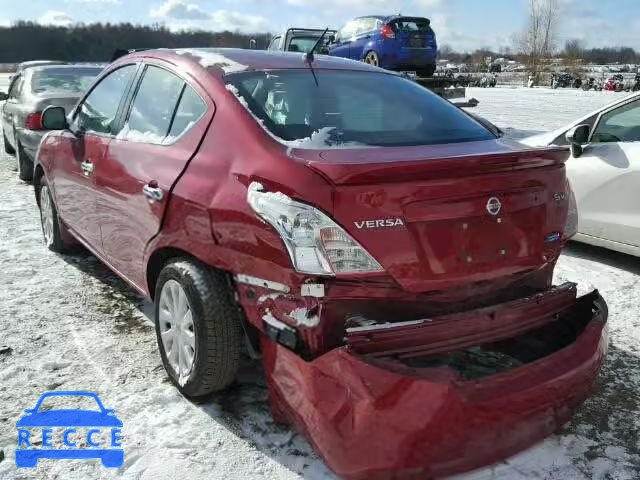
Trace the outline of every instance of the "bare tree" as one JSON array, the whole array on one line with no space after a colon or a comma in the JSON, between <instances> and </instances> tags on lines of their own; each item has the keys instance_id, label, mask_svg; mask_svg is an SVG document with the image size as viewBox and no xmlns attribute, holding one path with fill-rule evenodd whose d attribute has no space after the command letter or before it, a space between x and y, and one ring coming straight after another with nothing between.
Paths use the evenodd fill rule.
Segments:
<instances>
[{"instance_id":1,"label":"bare tree","mask_svg":"<svg viewBox=\"0 0 640 480\"><path fill-rule=\"evenodd\" d=\"M516 38L517 49L524 58L529 68L534 75L541 71L555 49L559 14L558 0L528 0L528 16L527 23L524 29Z\"/></svg>"}]
</instances>

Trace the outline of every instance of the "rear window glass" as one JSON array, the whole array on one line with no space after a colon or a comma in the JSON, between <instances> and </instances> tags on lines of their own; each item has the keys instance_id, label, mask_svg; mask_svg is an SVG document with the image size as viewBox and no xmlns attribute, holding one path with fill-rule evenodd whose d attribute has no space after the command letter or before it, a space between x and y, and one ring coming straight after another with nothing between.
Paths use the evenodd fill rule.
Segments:
<instances>
[{"instance_id":1,"label":"rear window glass","mask_svg":"<svg viewBox=\"0 0 640 480\"><path fill-rule=\"evenodd\" d=\"M396 32L431 32L430 23L426 18L401 18L390 22L392 29Z\"/></svg>"},{"instance_id":2,"label":"rear window glass","mask_svg":"<svg viewBox=\"0 0 640 480\"><path fill-rule=\"evenodd\" d=\"M458 108L410 80L391 74L369 72L318 70L303 69L232 74L227 76L227 88L235 94L265 128L287 145L303 148L339 148L365 146L400 146L442 144L483 140L495 138L493 134Z\"/></svg>"},{"instance_id":3,"label":"rear window glass","mask_svg":"<svg viewBox=\"0 0 640 480\"><path fill-rule=\"evenodd\" d=\"M53 92L74 93L79 94L85 92L93 83L102 70L101 68L81 68L48 68L32 72L31 83L31 91L36 94Z\"/></svg>"},{"instance_id":4,"label":"rear window glass","mask_svg":"<svg viewBox=\"0 0 640 480\"><path fill-rule=\"evenodd\" d=\"M318 41L320 37L295 37L291 39L290 44L288 50L291 51L307 53L311 51Z\"/></svg>"}]
</instances>

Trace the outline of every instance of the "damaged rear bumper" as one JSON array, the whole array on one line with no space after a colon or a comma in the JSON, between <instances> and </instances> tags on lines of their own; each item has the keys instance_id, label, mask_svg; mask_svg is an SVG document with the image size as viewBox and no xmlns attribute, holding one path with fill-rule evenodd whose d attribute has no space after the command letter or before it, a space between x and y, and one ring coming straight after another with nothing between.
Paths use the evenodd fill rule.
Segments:
<instances>
[{"instance_id":1,"label":"damaged rear bumper","mask_svg":"<svg viewBox=\"0 0 640 480\"><path fill-rule=\"evenodd\" d=\"M274 415L279 419L293 424L306 435L330 468L343 479L431 478L451 475L498 461L534 444L566 423L592 390L607 349L607 305L596 291L578 299L573 296L568 305L566 290L547 297L527 299L526 305L513 301L512 311L496 312L483 309L452 318L448 338L455 337L456 341L445 341L443 328L416 324L357 330L347 334L346 346L334 349L311 361L307 361L281 345L262 336L263 358ZM517 359L512 365L470 373L450 358L451 349L475 352L477 346ZM502 335L485 335L474 327L473 316L489 315L481 324L493 321Z\"/></svg>"}]
</instances>

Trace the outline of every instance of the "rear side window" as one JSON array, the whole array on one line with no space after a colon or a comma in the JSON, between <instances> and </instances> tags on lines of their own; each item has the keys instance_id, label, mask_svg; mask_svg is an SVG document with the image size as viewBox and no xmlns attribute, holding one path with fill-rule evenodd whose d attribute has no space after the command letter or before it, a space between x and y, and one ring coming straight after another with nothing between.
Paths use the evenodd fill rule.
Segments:
<instances>
[{"instance_id":1,"label":"rear side window","mask_svg":"<svg viewBox=\"0 0 640 480\"><path fill-rule=\"evenodd\" d=\"M127 65L111 72L98 83L82 103L74 120L78 129L83 131L104 134L115 134L114 128L119 105L130 82L137 69L137 65Z\"/></svg>"},{"instance_id":2,"label":"rear side window","mask_svg":"<svg viewBox=\"0 0 640 480\"><path fill-rule=\"evenodd\" d=\"M169 132L175 110L184 86L182 79L164 69L153 66L147 66L132 103L128 117L122 130L118 135L118 139L123 139L148 143L162 143Z\"/></svg>"},{"instance_id":3,"label":"rear side window","mask_svg":"<svg viewBox=\"0 0 640 480\"><path fill-rule=\"evenodd\" d=\"M117 138L124 140L155 144L170 144L195 124L204 114L206 110L206 104L191 87L176 75L164 69L150 65L146 69L133 100L127 120Z\"/></svg>"},{"instance_id":4,"label":"rear side window","mask_svg":"<svg viewBox=\"0 0 640 480\"><path fill-rule=\"evenodd\" d=\"M168 136L164 143L169 143L182 135L192 127L206 113L206 104L198 94L190 87L186 86L175 114L173 122Z\"/></svg>"},{"instance_id":5,"label":"rear side window","mask_svg":"<svg viewBox=\"0 0 640 480\"><path fill-rule=\"evenodd\" d=\"M281 36L275 36L277 37L273 38L268 48L268 50L277 50L279 49L279 45L281 38Z\"/></svg>"},{"instance_id":6,"label":"rear side window","mask_svg":"<svg viewBox=\"0 0 640 480\"><path fill-rule=\"evenodd\" d=\"M20 75L14 79L9 90L8 97L10 99L14 99L14 100L19 98L22 92L22 88L24 83L24 76Z\"/></svg>"},{"instance_id":7,"label":"rear side window","mask_svg":"<svg viewBox=\"0 0 640 480\"><path fill-rule=\"evenodd\" d=\"M381 25L381 21L374 17L369 17L367 18L363 18L358 21L358 28L356 34L359 35L375 31Z\"/></svg>"},{"instance_id":8,"label":"rear side window","mask_svg":"<svg viewBox=\"0 0 640 480\"><path fill-rule=\"evenodd\" d=\"M496 138L490 131L459 109L416 83L396 75L375 72L316 70L315 75L309 70L279 70L281 71L239 73L227 76L227 88L238 96L265 128L287 145L303 148L343 148L369 146L400 146L442 144L484 140Z\"/></svg>"},{"instance_id":9,"label":"rear side window","mask_svg":"<svg viewBox=\"0 0 640 480\"><path fill-rule=\"evenodd\" d=\"M358 20L351 20L340 29L336 35L336 40L344 41L349 39L353 37L356 33L358 26Z\"/></svg>"}]
</instances>

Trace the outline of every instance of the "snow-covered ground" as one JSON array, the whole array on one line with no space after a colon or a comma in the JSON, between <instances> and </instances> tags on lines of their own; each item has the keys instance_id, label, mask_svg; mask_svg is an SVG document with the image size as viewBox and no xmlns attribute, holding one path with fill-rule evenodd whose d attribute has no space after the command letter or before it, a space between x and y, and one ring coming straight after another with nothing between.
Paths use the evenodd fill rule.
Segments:
<instances>
[{"instance_id":1,"label":"snow-covered ground","mask_svg":"<svg viewBox=\"0 0 640 480\"><path fill-rule=\"evenodd\" d=\"M38 215L31 187L17 180L13 158L0 154L0 344L12 348L10 352L0 353L0 479L44 478L86 479L93 478L166 479L181 478L278 479L325 479L334 478L300 435L274 424L268 412L267 393L259 364L247 360L239 382L228 392L199 405L185 400L168 382L159 358L149 305L86 251L62 256L52 254L42 245ZM583 479L619 480L640 478L640 259L580 245L571 245L562 257L557 270L557 281L576 280L582 292L597 286L609 303L611 344L599 391L583 406L573 421L561 432L529 450L492 467L461 476L456 480ZM17 442L15 423L27 408L32 408L42 392L54 390L85 390L97 392L107 408L114 408L123 425L124 465L118 470L105 469L97 460L41 460L35 469L16 469L13 453ZM549 90L475 89L470 93L482 102L476 111L502 127L513 127L512 135L555 128L618 97L614 94Z\"/></svg>"}]
</instances>

